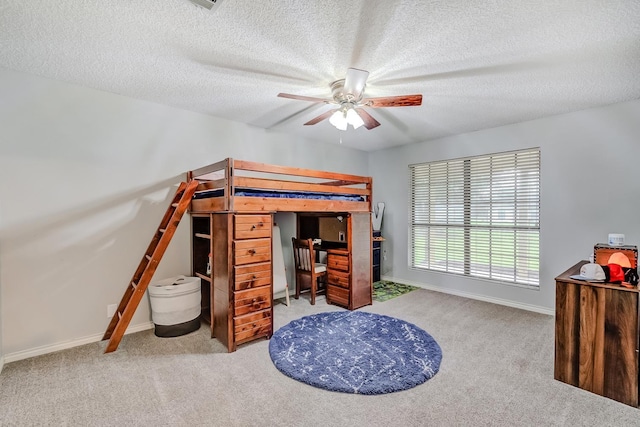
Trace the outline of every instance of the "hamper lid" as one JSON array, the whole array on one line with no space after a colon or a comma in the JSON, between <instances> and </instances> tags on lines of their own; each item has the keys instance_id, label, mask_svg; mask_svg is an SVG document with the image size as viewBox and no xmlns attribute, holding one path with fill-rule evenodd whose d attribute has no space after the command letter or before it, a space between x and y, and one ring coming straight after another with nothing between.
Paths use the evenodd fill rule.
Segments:
<instances>
[{"instance_id":1,"label":"hamper lid","mask_svg":"<svg viewBox=\"0 0 640 427\"><path fill-rule=\"evenodd\" d=\"M196 288L200 286L200 277L192 277L181 275L161 280L157 282L150 284L151 287L160 288L169 288L178 286L186 290L187 289Z\"/></svg>"}]
</instances>

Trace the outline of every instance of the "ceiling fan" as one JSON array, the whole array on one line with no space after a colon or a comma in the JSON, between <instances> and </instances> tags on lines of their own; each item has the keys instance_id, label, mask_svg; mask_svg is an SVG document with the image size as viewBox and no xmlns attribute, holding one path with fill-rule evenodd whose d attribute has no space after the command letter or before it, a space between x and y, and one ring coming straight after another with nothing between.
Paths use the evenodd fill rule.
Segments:
<instances>
[{"instance_id":1,"label":"ceiling fan","mask_svg":"<svg viewBox=\"0 0 640 427\"><path fill-rule=\"evenodd\" d=\"M387 107L419 106L422 102L422 95L418 94L370 98L364 98L364 92L369 72L353 68L349 68L344 79L337 80L330 84L333 99L327 99L282 93L278 93L278 97L321 103L339 105L337 109L328 111L308 121L303 125L314 125L328 118L332 125L341 130L346 130L349 123L356 129L363 125L370 130L381 124L362 107L376 108Z\"/></svg>"}]
</instances>

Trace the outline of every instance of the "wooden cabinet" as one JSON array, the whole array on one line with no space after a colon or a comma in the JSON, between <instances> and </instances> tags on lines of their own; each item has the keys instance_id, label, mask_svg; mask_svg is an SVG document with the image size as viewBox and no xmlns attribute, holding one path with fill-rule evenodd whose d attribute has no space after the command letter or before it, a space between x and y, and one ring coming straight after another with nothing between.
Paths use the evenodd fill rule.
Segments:
<instances>
[{"instance_id":1,"label":"wooden cabinet","mask_svg":"<svg viewBox=\"0 0 640 427\"><path fill-rule=\"evenodd\" d=\"M207 312L206 318L210 319L212 334L224 344L230 352L235 351L238 345L262 337L270 337L273 331L271 241L272 219L270 214L241 214L224 212L226 213L193 214L193 272L207 282L206 290L203 287L203 313ZM206 269L206 258L210 252L212 272L210 276L203 272L203 265ZM210 232L206 233L205 222L208 222ZM207 247L202 241L210 242Z\"/></svg>"},{"instance_id":2,"label":"wooden cabinet","mask_svg":"<svg viewBox=\"0 0 640 427\"><path fill-rule=\"evenodd\" d=\"M327 254L327 303L339 305L352 310L372 304L372 259L371 230L370 213L352 213L347 216L347 249L328 249Z\"/></svg>"},{"instance_id":3,"label":"wooden cabinet","mask_svg":"<svg viewBox=\"0 0 640 427\"><path fill-rule=\"evenodd\" d=\"M327 286L326 295L327 303L333 303L348 308L350 301L349 295L350 281L350 259L349 252L345 250L331 249L327 251Z\"/></svg>"},{"instance_id":4,"label":"wooden cabinet","mask_svg":"<svg viewBox=\"0 0 640 427\"><path fill-rule=\"evenodd\" d=\"M639 330L638 326L639 306L639 291L613 284L585 282L572 279L568 276L579 274L580 267L588 261L581 261L556 278L555 356L554 371L554 378L558 380L629 405L637 407L639 391L638 374Z\"/></svg>"}]
</instances>

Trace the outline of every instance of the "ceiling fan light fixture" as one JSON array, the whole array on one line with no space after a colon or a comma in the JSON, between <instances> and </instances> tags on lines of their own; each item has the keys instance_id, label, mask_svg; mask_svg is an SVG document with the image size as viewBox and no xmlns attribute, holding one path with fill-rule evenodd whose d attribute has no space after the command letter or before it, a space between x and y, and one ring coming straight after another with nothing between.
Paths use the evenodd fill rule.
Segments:
<instances>
[{"instance_id":1,"label":"ceiling fan light fixture","mask_svg":"<svg viewBox=\"0 0 640 427\"><path fill-rule=\"evenodd\" d=\"M356 112L354 108L351 108L347 110L346 117L347 122L352 125L354 129L358 129L360 127L364 125L364 122L357 112Z\"/></svg>"},{"instance_id":2,"label":"ceiling fan light fixture","mask_svg":"<svg viewBox=\"0 0 640 427\"><path fill-rule=\"evenodd\" d=\"M332 114L329 120L331 124L339 130L346 131L348 125L347 116L346 112L341 109L339 109Z\"/></svg>"},{"instance_id":3,"label":"ceiling fan light fixture","mask_svg":"<svg viewBox=\"0 0 640 427\"><path fill-rule=\"evenodd\" d=\"M345 132L350 124L355 130L364 125L364 122L357 112L355 110L353 104L346 103L339 109L334 112L331 116L329 120L332 125L338 129Z\"/></svg>"}]
</instances>

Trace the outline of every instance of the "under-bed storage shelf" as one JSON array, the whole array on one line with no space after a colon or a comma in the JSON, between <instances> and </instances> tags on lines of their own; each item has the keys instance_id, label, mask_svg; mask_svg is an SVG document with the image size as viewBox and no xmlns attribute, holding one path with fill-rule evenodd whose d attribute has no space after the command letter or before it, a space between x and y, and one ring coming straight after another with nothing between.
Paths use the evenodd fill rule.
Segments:
<instances>
[{"instance_id":1,"label":"under-bed storage shelf","mask_svg":"<svg viewBox=\"0 0 640 427\"><path fill-rule=\"evenodd\" d=\"M194 214L192 217L192 268L193 274L201 279L201 311L203 319L210 324L212 316L211 309L211 273L207 271L208 265L210 271L210 264L209 255L212 251L211 224L211 219L210 215L204 215Z\"/></svg>"}]
</instances>

